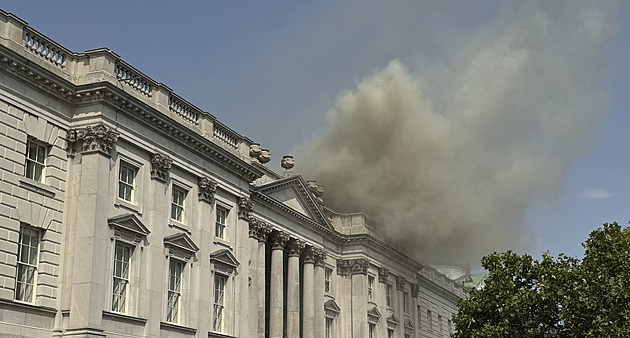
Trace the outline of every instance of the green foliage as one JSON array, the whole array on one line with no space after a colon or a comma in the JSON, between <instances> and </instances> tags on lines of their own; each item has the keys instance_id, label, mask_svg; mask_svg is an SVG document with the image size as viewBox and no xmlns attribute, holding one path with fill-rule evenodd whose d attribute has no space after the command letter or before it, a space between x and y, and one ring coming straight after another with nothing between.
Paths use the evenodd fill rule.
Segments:
<instances>
[{"instance_id":1,"label":"green foliage","mask_svg":"<svg viewBox=\"0 0 630 338\"><path fill-rule=\"evenodd\" d=\"M482 266L489 272L483 290L472 290L469 297L459 302L459 311L454 318L456 329L455 337L630 337L630 228L613 223L592 232L584 244L585 254L583 261L562 255L555 259L546 252L539 261L528 255L518 255L510 251L500 254L495 253L481 259Z\"/></svg>"}]
</instances>

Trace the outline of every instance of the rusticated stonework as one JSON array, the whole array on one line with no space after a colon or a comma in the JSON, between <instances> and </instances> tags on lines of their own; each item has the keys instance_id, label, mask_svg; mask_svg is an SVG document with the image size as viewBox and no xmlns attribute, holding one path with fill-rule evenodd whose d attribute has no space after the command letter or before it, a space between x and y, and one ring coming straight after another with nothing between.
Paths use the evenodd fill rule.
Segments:
<instances>
[{"instance_id":1,"label":"rusticated stonework","mask_svg":"<svg viewBox=\"0 0 630 338\"><path fill-rule=\"evenodd\" d=\"M389 270L385 268L379 268L379 282L382 283L387 283L388 278L389 274Z\"/></svg>"},{"instance_id":2,"label":"rusticated stonework","mask_svg":"<svg viewBox=\"0 0 630 338\"><path fill-rule=\"evenodd\" d=\"M70 157L74 156L76 152L78 144L81 143L81 154L85 154L97 152L107 156L111 156L112 145L118 141L119 133L112 130L103 124L99 124L94 126L88 126L82 129L73 129L68 132L68 146L67 150Z\"/></svg>"},{"instance_id":3,"label":"rusticated stonework","mask_svg":"<svg viewBox=\"0 0 630 338\"><path fill-rule=\"evenodd\" d=\"M151 178L164 182L168 179L169 171L172 166L173 160L167 155L158 153L154 153L151 157Z\"/></svg>"},{"instance_id":4,"label":"rusticated stonework","mask_svg":"<svg viewBox=\"0 0 630 338\"><path fill-rule=\"evenodd\" d=\"M217 186L217 182L211 178L207 177L200 177L198 181L198 191L199 189L198 196L200 201L203 201L208 203L212 203L214 199L214 195L216 191Z\"/></svg>"},{"instance_id":5,"label":"rusticated stonework","mask_svg":"<svg viewBox=\"0 0 630 338\"><path fill-rule=\"evenodd\" d=\"M253 209L254 204L253 203L249 197L241 197L239 198L239 202L238 215L239 219L248 220L249 220L249 216L250 214Z\"/></svg>"}]
</instances>

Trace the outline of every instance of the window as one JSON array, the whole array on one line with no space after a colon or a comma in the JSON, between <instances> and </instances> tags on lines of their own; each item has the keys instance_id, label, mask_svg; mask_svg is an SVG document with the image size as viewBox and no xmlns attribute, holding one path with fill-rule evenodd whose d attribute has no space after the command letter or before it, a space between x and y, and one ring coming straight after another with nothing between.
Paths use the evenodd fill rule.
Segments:
<instances>
[{"instance_id":1,"label":"window","mask_svg":"<svg viewBox=\"0 0 630 338\"><path fill-rule=\"evenodd\" d=\"M421 307L419 304L417 307L417 328L419 329L421 325L422 322L421 317L422 319L421 311Z\"/></svg>"},{"instance_id":2,"label":"window","mask_svg":"<svg viewBox=\"0 0 630 338\"><path fill-rule=\"evenodd\" d=\"M451 335L453 330L452 329L452 321L450 318L447 323L448 327L448 330L449 336Z\"/></svg>"},{"instance_id":3,"label":"window","mask_svg":"<svg viewBox=\"0 0 630 338\"><path fill-rule=\"evenodd\" d=\"M374 280L375 280L374 276L372 276L368 275L368 287L367 291L368 295L368 299L373 299L373 292Z\"/></svg>"},{"instance_id":4,"label":"window","mask_svg":"<svg viewBox=\"0 0 630 338\"><path fill-rule=\"evenodd\" d=\"M183 262L174 259L170 259L169 264L168 298L167 307L167 322L178 323L180 318L179 313L181 302L181 284L183 268Z\"/></svg>"},{"instance_id":5,"label":"window","mask_svg":"<svg viewBox=\"0 0 630 338\"><path fill-rule=\"evenodd\" d=\"M26 156L25 171L25 176L36 181L40 182L44 182L44 176L45 160L47 156L48 151L48 147L36 141L28 139L27 142Z\"/></svg>"},{"instance_id":6,"label":"window","mask_svg":"<svg viewBox=\"0 0 630 338\"><path fill-rule=\"evenodd\" d=\"M134 202L134 192L135 178L137 173L137 169L121 161L119 168L119 175L118 196L119 198L132 203Z\"/></svg>"},{"instance_id":7,"label":"window","mask_svg":"<svg viewBox=\"0 0 630 338\"><path fill-rule=\"evenodd\" d=\"M186 191L174 185L173 184L172 193L172 201L171 214L171 218L182 223L183 219L184 203L186 195Z\"/></svg>"},{"instance_id":8,"label":"window","mask_svg":"<svg viewBox=\"0 0 630 338\"><path fill-rule=\"evenodd\" d=\"M393 338L394 336L394 331L395 330L391 329L388 328L387 332L388 338Z\"/></svg>"},{"instance_id":9,"label":"window","mask_svg":"<svg viewBox=\"0 0 630 338\"><path fill-rule=\"evenodd\" d=\"M214 304L213 331L218 332L222 332L222 325L224 313L224 298L225 286L227 279L226 277L221 275L215 274L214 283Z\"/></svg>"},{"instance_id":10,"label":"window","mask_svg":"<svg viewBox=\"0 0 630 338\"><path fill-rule=\"evenodd\" d=\"M333 338L334 336L333 328L334 320L333 318L327 317L326 318L325 328L326 330L326 338Z\"/></svg>"},{"instance_id":11,"label":"window","mask_svg":"<svg viewBox=\"0 0 630 338\"><path fill-rule=\"evenodd\" d=\"M35 299L34 298L37 273L38 255L40 239L40 235L39 231L23 226L20 231L20 236L19 240L18 253L15 299L21 301L33 303Z\"/></svg>"},{"instance_id":12,"label":"window","mask_svg":"<svg viewBox=\"0 0 630 338\"><path fill-rule=\"evenodd\" d=\"M427 310L426 315L427 313L428 329L431 330L433 329L433 327L432 312L429 310Z\"/></svg>"},{"instance_id":13,"label":"window","mask_svg":"<svg viewBox=\"0 0 630 338\"><path fill-rule=\"evenodd\" d=\"M438 315L438 319L437 317L439 330L440 336L443 332L442 317L441 315L440 315Z\"/></svg>"},{"instance_id":14,"label":"window","mask_svg":"<svg viewBox=\"0 0 630 338\"><path fill-rule=\"evenodd\" d=\"M330 293L331 291L331 281L333 269L327 268L325 270L325 291L326 293Z\"/></svg>"},{"instance_id":15,"label":"window","mask_svg":"<svg viewBox=\"0 0 630 338\"><path fill-rule=\"evenodd\" d=\"M405 291L403 291L403 311L406 313L410 312L409 311L409 304L408 293Z\"/></svg>"},{"instance_id":16,"label":"window","mask_svg":"<svg viewBox=\"0 0 630 338\"><path fill-rule=\"evenodd\" d=\"M217 206L216 213L216 217L215 236L222 239L226 239L225 235L226 221L228 213L229 212L225 209L218 207Z\"/></svg>"},{"instance_id":17,"label":"window","mask_svg":"<svg viewBox=\"0 0 630 338\"><path fill-rule=\"evenodd\" d=\"M372 323L370 323L368 324L369 332L369 338L376 338L376 324Z\"/></svg>"},{"instance_id":18,"label":"window","mask_svg":"<svg viewBox=\"0 0 630 338\"><path fill-rule=\"evenodd\" d=\"M132 252L132 248L130 246L117 242L115 246L114 258L113 279L112 311L126 313L127 311L127 299L129 284L129 276L130 260Z\"/></svg>"},{"instance_id":19,"label":"window","mask_svg":"<svg viewBox=\"0 0 630 338\"><path fill-rule=\"evenodd\" d=\"M392 301L392 295L393 289L392 285L388 284L386 286L386 304L388 307L392 307L393 306Z\"/></svg>"}]
</instances>

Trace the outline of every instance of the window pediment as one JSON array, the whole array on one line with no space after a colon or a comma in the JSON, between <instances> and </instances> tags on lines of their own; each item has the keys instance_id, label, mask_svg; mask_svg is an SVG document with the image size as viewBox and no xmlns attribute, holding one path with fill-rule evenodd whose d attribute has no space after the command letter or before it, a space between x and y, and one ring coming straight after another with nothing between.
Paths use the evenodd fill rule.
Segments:
<instances>
[{"instance_id":1,"label":"window pediment","mask_svg":"<svg viewBox=\"0 0 630 338\"><path fill-rule=\"evenodd\" d=\"M237 268L240 264L236 258L229 249L221 249L216 251L210 255L210 260L214 265L223 269L228 273L230 273Z\"/></svg>"},{"instance_id":2,"label":"window pediment","mask_svg":"<svg viewBox=\"0 0 630 338\"><path fill-rule=\"evenodd\" d=\"M387 318L387 322L388 328L394 328L398 325L399 321L395 314L393 313L388 317Z\"/></svg>"},{"instance_id":3,"label":"window pediment","mask_svg":"<svg viewBox=\"0 0 630 338\"><path fill-rule=\"evenodd\" d=\"M164 246L168 249L167 256L174 256L181 259L187 260L191 258L200 248L191 240L189 236L184 233L180 233L178 234L172 235L164 238Z\"/></svg>"},{"instance_id":4,"label":"window pediment","mask_svg":"<svg viewBox=\"0 0 630 338\"><path fill-rule=\"evenodd\" d=\"M376 306L375 306L368 310L367 313L368 317L368 321L371 323L376 323L380 320L381 314L378 310Z\"/></svg>"},{"instance_id":5,"label":"window pediment","mask_svg":"<svg viewBox=\"0 0 630 338\"><path fill-rule=\"evenodd\" d=\"M404 324L404 328L406 333L410 333L414 331L413 330L414 327L410 320L411 319L405 319Z\"/></svg>"},{"instance_id":6,"label":"window pediment","mask_svg":"<svg viewBox=\"0 0 630 338\"><path fill-rule=\"evenodd\" d=\"M341 309L333 299L329 299L331 300L326 301L324 305L324 308L325 312L336 315L340 313Z\"/></svg>"},{"instance_id":7,"label":"window pediment","mask_svg":"<svg viewBox=\"0 0 630 338\"><path fill-rule=\"evenodd\" d=\"M108 223L110 227L114 232L114 238L120 239L137 244L151 232L148 229L139 219L135 214L124 214L122 215L113 217L108 219Z\"/></svg>"}]
</instances>

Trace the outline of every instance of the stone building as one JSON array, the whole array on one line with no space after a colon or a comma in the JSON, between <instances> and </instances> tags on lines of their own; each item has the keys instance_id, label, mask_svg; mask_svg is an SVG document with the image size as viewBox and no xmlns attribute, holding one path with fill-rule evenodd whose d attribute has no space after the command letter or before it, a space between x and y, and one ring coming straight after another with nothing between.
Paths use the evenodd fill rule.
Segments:
<instances>
[{"instance_id":1,"label":"stone building","mask_svg":"<svg viewBox=\"0 0 630 338\"><path fill-rule=\"evenodd\" d=\"M324 187L292 173L292 157L282 158L283 174L268 169L270 153L121 59L109 49L72 52L43 35L12 14L0 11L0 336L23 337L245 337L448 337L457 300L466 295L461 285L399 251L376 236L377 227L364 214L339 214L323 205Z\"/></svg>"}]
</instances>

